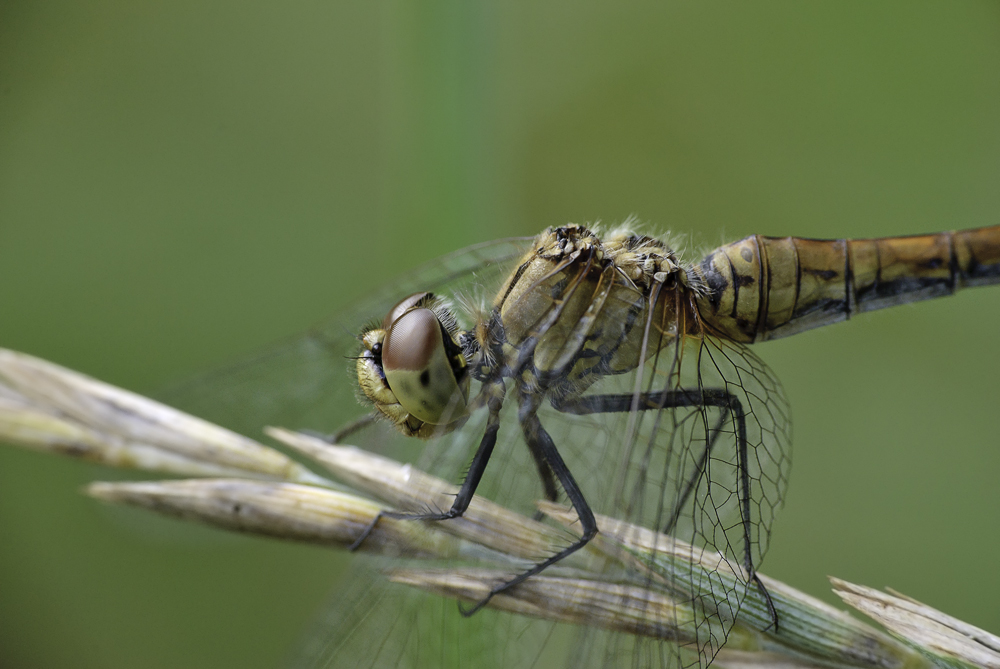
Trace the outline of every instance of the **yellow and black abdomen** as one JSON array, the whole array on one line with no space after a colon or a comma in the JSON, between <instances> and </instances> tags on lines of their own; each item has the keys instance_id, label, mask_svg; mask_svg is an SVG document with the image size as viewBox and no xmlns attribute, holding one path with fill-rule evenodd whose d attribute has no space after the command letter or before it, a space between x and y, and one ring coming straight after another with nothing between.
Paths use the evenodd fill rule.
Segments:
<instances>
[{"instance_id":1,"label":"yellow and black abdomen","mask_svg":"<svg viewBox=\"0 0 1000 669\"><path fill-rule=\"evenodd\" d=\"M707 291L696 300L705 325L724 336L745 343L774 339L850 318L853 314L951 294L964 287L1000 283L1000 225L985 228L926 235L856 240L815 240L791 237L774 238L755 235L722 247L708 254L699 266Z\"/></svg>"}]
</instances>

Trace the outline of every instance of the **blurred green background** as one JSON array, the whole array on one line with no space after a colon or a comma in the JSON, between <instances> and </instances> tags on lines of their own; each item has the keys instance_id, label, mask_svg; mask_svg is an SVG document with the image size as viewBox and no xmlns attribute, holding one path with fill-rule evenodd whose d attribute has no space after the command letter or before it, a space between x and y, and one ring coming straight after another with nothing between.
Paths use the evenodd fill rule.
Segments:
<instances>
[{"instance_id":1,"label":"blurred green background","mask_svg":"<svg viewBox=\"0 0 1000 669\"><path fill-rule=\"evenodd\" d=\"M32 353L129 388L146 392L308 326L406 269L464 245L502 236L533 234L548 225L639 216L659 229L687 233L696 251L753 233L823 237L894 235L997 224L1000 211L1000 3L974 2L522 3L148 2L6 2L0 5L0 345ZM794 466L786 505L762 570L831 602L825 575L899 590L968 621L1000 633L1000 429L1000 289L978 289L955 297L882 312L758 348L784 382L794 412ZM329 551L233 535L98 504L79 494L83 484L122 473L5 447L0 448L0 667L273 667L325 604L345 563Z\"/></svg>"}]
</instances>

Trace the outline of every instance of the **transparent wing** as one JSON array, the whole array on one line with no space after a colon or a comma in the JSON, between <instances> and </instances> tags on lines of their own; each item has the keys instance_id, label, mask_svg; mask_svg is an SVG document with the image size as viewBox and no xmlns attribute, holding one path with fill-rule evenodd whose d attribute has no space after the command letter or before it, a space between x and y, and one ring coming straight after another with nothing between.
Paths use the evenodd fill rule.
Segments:
<instances>
[{"instance_id":1,"label":"transparent wing","mask_svg":"<svg viewBox=\"0 0 1000 669\"><path fill-rule=\"evenodd\" d=\"M339 592L327 618L310 633L311 641L297 667L515 667L538 666L593 667L674 667L707 666L723 644L752 582L746 568L758 566L767 546L771 523L784 492L789 460L789 416L781 390L770 371L747 348L724 341L695 338L649 357L641 372L605 377L584 394L591 407L603 405L607 410L578 415L547 406L540 417L595 512L647 528L657 528L691 544L722 554L721 566L739 575L729 582L701 569L677 574L651 564L651 572L619 570L609 578L662 592L690 612L673 616L651 607L643 616L649 628L671 630L686 626L691 635L683 641L573 626L483 609L470 618L461 616L455 601L387 582L382 570L396 567L395 562L357 561L347 580L351 593ZM530 516L543 492L534 462L521 436L515 403L508 401L503 411L500 441L476 493ZM485 420L476 414L460 431L429 441L416 459L417 466L457 485L485 429ZM638 384L654 404L645 411L616 411L611 398L625 397L630 404ZM565 532L548 550L511 569L513 574L569 545L574 537ZM475 561L464 559L429 566L444 569L467 567ZM666 406L679 395L685 395L684 406ZM543 573L557 573L558 565Z\"/></svg>"},{"instance_id":2,"label":"transparent wing","mask_svg":"<svg viewBox=\"0 0 1000 669\"><path fill-rule=\"evenodd\" d=\"M318 669L331 667L354 669L413 667L474 667L486 669L563 666L569 648L577 632L575 628L485 608L468 619L462 616L454 600L428 594L403 586L385 583L385 576L368 561L356 560L344 587L340 588L331 599L325 618L317 622L291 664L295 667Z\"/></svg>"},{"instance_id":3,"label":"transparent wing","mask_svg":"<svg viewBox=\"0 0 1000 669\"><path fill-rule=\"evenodd\" d=\"M670 341L661 351L649 353L644 364L633 373L604 377L589 389L574 409L586 408L587 414L577 415L549 408L542 417L571 470L575 472L595 513L667 534L696 547L719 553L723 559L719 567L737 574L736 582L727 581L700 567L683 573L664 571L656 556L647 559L652 572L668 580L655 584L653 576L638 576L638 582L663 591L692 613L693 637L678 645L645 636L626 637L599 633L582 635L578 648L584 666L706 666L722 646L749 588L757 588L751 579L767 548L771 525L785 493L790 459L790 419L788 406L778 380L757 356L740 344L708 337L689 337ZM673 628L684 625L682 619L649 610L650 622Z\"/></svg>"},{"instance_id":4,"label":"transparent wing","mask_svg":"<svg viewBox=\"0 0 1000 669\"><path fill-rule=\"evenodd\" d=\"M272 425L330 433L373 410L359 400L353 356L359 351L358 334L406 295L427 290L454 300L462 326L472 328L477 307L488 306L513 265L530 248L533 238L500 240L469 247L433 261L396 280L349 309L299 335L277 343L247 357L162 390L157 397L164 402L260 440L263 427ZM346 585L332 594L329 609L307 634L301 648L292 653L292 667L492 666L497 667L532 666L532 659L549 647L544 641L551 638L551 624L493 611L484 611L466 620L453 601L387 582L382 570L406 563L358 555L343 580ZM462 430L428 443L404 437L384 422L351 435L350 442L402 461L410 461L445 480L459 482L484 428L482 416L472 416ZM540 489L532 473L522 486L501 497L519 498L529 516ZM516 431L507 430L500 450L516 454L507 471L516 471L524 464L525 448L516 448ZM511 637L522 641L510 646Z\"/></svg>"},{"instance_id":5,"label":"transparent wing","mask_svg":"<svg viewBox=\"0 0 1000 669\"><path fill-rule=\"evenodd\" d=\"M331 319L319 324L304 334L287 339L229 365L192 378L160 392L157 397L167 403L255 438L261 438L261 427L268 425L332 432L368 410L358 402L353 360L358 350L357 338L364 325L381 319L392 305L412 292L431 291L470 301L493 298L487 292L494 289L511 265L530 245L531 239L515 239L495 241L472 246L435 260L394 281Z\"/></svg>"},{"instance_id":6,"label":"transparent wing","mask_svg":"<svg viewBox=\"0 0 1000 669\"><path fill-rule=\"evenodd\" d=\"M595 513L658 530L722 555L722 565L743 577L730 585L701 572L663 574L650 558L647 571L614 575L626 582L659 589L692 612L694 633L683 642L552 623L486 609L465 619L454 601L387 582L382 570L393 565L373 560L355 560L344 590L336 594L329 616L319 623L296 666L395 667L651 666L658 667L706 666L722 646L767 546L771 524L784 493L789 459L789 411L779 384L761 360L741 345L707 336L673 337L670 327L651 328L644 357L632 372L598 378L570 407L543 403L539 417ZM355 400L355 385L343 359L356 353L355 335L365 321L380 317L403 296L421 289L452 297L467 328L477 316L471 305L491 300L507 272L530 245L530 240L511 240L479 246L448 256L416 272L337 319L246 362L192 381L166 395L168 401L255 437L267 423L329 432L365 412ZM414 464L437 477L459 484L486 429L485 411L478 411L458 430L424 442L404 438L384 426L352 435L350 442ZM537 465L523 439L516 403L509 397L502 410L498 443L477 493L529 517L544 494ZM529 557L514 573L574 542L565 530L546 553ZM676 628L680 615L649 611L651 627ZM598 320L602 328L624 328L620 318ZM445 569L470 564L465 560L437 565ZM648 299L637 291L632 300Z\"/></svg>"},{"instance_id":7,"label":"transparent wing","mask_svg":"<svg viewBox=\"0 0 1000 669\"><path fill-rule=\"evenodd\" d=\"M485 610L464 619L453 601L388 584L379 572L360 573L363 592L358 603L338 608L320 637L323 652L309 660L308 666L651 667L707 666L723 644L752 582L751 577L767 548L770 527L785 490L789 460L789 414L780 385L762 361L742 345L709 337L653 340L644 361L633 373L602 377L584 393L575 407L545 405L539 416L595 513L654 529L723 556L718 569L727 569L738 576L730 582L694 567L685 573L664 570L649 557L649 571L616 572L613 579L661 592L676 601L685 612L672 614L651 607L644 616L649 627L670 630L687 627L690 636L682 640L575 627ZM508 398L501 415L500 439L477 493L529 516L543 492L535 464L521 436L516 404ZM458 484L486 427L480 411L460 430L427 442L415 462L420 468ZM544 553L513 569L513 574L571 544L574 538L567 533ZM469 565L465 559L440 566L445 569Z\"/></svg>"}]
</instances>

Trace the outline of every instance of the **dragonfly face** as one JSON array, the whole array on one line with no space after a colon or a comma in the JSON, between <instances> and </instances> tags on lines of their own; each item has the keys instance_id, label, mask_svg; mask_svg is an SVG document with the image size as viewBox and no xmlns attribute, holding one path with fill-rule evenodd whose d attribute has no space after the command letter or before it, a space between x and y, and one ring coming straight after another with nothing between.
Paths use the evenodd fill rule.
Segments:
<instances>
[{"instance_id":1,"label":"dragonfly face","mask_svg":"<svg viewBox=\"0 0 1000 669\"><path fill-rule=\"evenodd\" d=\"M403 299L388 312L378 328L367 330L361 337L363 348L356 365L359 386L366 397L405 435L427 438L443 429L451 429L464 418L468 408L469 375L466 355L457 341L458 333L456 320L442 301L430 293L415 293Z\"/></svg>"}]
</instances>

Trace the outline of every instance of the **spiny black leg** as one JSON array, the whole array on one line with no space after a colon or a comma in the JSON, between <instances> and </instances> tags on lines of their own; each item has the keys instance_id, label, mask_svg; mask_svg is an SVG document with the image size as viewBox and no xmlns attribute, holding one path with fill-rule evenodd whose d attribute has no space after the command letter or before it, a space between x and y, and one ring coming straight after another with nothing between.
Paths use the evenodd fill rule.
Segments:
<instances>
[{"instance_id":1,"label":"spiny black leg","mask_svg":"<svg viewBox=\"0 0 1000 669\"><path fill-rule=\"evenodd\" d=\"M559 299L554 301L541 317L531 333L519 346L519 355L513 369L523 370L527 368L540 339L560 317L584 278L590 270L594 261L594 252L592 248L587 252L585 261L572 279L568 287L563 290ZM553 472L545 457L534 443L527 442L539 473L546 499L555 502L558 498L558 491ZM543 281L558 273L554 270L549 275L535 282L530 289L533 290ZM533 518L540 520L544 515L537 511ZM559 267L559 272L566 267L567 263Z\"/></svg>"},{"instance_id":2,"label":"spiny black leg","mask_svg":"<svg viewBox=\"0 0 1000 669\"><path fill-rule=\"evenodd\" d=\"M751 501L748 444L745 413L741 403L735 396L731 396L729 407L736 417L737 433L737 450L738 466L740 482L738 486L742 519L744 551L744 567L751 581L756 585L765 599L776 633L779 629L779 623L776 609L770 594L757 574L752 555L751 546Z\"/></svg>"},{"instance_id":3,"label":"spiny black leg","mask_svg":"<svg viewBox=\"0 0 1000 669\"><path fill-rule=\"evenodd\" d=\"M715 426L693 476L687 481L679 503L673 509L667 532L672 528L707 464L710 452L723 425L727 412L732 412L736 422L737 456L737 466L739 474L738 493L743 534L743 565L750 580L758 587L765 599L776 631L779 625L777 613L770 594L756 573L751 551L752 537L750 479L748 460L748 446L745 411L736 396L723 389L679 389L656 391L640 394L637 404L632 393L583 396L569 400L552 400L553 407L560 411L577 415L631 411L633 405L637 405L637 410L642 411L681 407L719 407L724 413Z\"/></svg>"},{"instance_id":4,"label":"spiny black leg","mask_svg":"<svg viewBox=\"0 0 1000 669\"><path fill-rule=\"evenodd\" d=\"M735 396L723 389L693 389L680 388L671 390L653 391L639 394L638 411L657 410L664 408L689 407L711 407L731 408L730 404L736 400ZM630 412L635 396L631 393L616 394L589 395L568 399L552 399L552 406L559 411L576 415L585 415L599 413Z\"/></svg>"},{"instance_id":5,"label":"spiny black leg","mask_svg":"<svg viewBox=\"0 0 1000 669\"><path fill-rule=\"evenodd\" d=\"M778 615L771 596L769 592L755 571L752 571L750 579L757 587L763 596L770 616L773 624L775 633L779 632L779 622Z\"/></svg>"},{"instance_id":6,"label":"spiny black leg","mask_svg":"<svg viewBox=\"0 0 1000 669\"><path fill-rule=\"evenodd\" d=\"M751 505L750 482L745 414L741 404L736 397L732 397L730 407L737 417L738 466L741 482L738 489L743 520L744 542L744 567L750 578L756 585L764 597L773 622L775 632L779 632L779 623L776 609L770 594L757 574L751 551Z\"/></svg>"},{"instance_id":7,"label":"spiny black leg","mask_svg":"<svg viewBox=\"0 0 1000 669\"><path fill-rule=\"evenodd\" d=\"M380 511L347 550L357 550L374 529L380 519L385 518L432 521L445 520L462 516L467 509L481 480L496 443L499 426L499 414L502 403L504 384L502 382L493 384L492 395L488 400L489 414L486 429L463 482L450 509L446 512L430 513L413 513L390 511Z\"/></svg>"},{"instance_id":8,"label":"spiny black leg","mask_svg":"<svg viewBox=\"0 0 1000 669\"><path fill-rule=\"evenodd\" d=\"M548 501L556 502L558 499L558 489L556 485L556 480L551 468L541 453L530 440L528 446L536 465L542 484L545 497ZM533 520L540 521L544 519L545 514L540 510L536 510L532 517Z\"/></svg>"},{"instance_id":9,"label":"spiny black leg","mask_svg":"<svg viewBox=\"0 0 1000 669\"><path fill-rule=\"evenodd\" d=\"M544 490L545 498L554 502L558 500L558 490L555 477L549 464L535 442L528 440L527 443L536 465L542 484Z\"/></svg>"},{"instance_id":10,"label":"spiny black leg","mask_svg":"<svg viewBox=\"0 0 1000 669\"><path fill-rule=\"evenodd\" d=\"M582 534L576 542L510 580L491 589L488 595L470 609L459 607L464 616L471 616L486 605L494 595L505 591L536 575L548 567L562 560L588 543L596 534L598 530L595 517L574 478L562 459L551 437L544 428L537 416L537 405L529 399L522 397L519 418L524 436L533 452L537 451L545 460L562 486L573 507L576 511L581 524Z\"/></svg>"},{"instance_id":11,"label":"spiny black leg","mask_svg":"<svg viewBox=\"0 0 1000 669\"><path fill-rule=\"evenodd\" d=\"M710 406L721 408L723 412L709 434L708 441L691 476L687 480L678 501L674 506L670 518L662 530L666 534L672 533L680 514L706 468L713 448L730 410L735 409L737 421L741 426L742 443L745 447L745 418L738 400L728 392L713 389L703 390L690 390L681 388L667 391L657 391L641 394L638 404L638 411L657 410L664 408ZM612 395L593 395L552 404L558 410L579 415L592 413L629 412L634 403L632 394L617 394ZM749 536L748 515L744 515L744 536ZM745 457L739 463L741 474L748 473L744 465ZM750 545L745 543L745 552Z\"/></svg>"}]
</instances>

